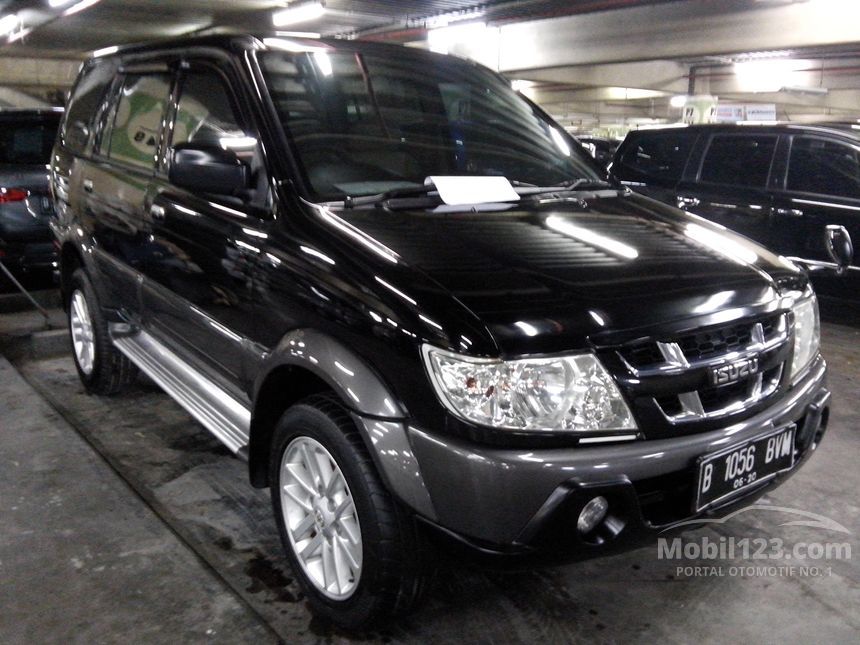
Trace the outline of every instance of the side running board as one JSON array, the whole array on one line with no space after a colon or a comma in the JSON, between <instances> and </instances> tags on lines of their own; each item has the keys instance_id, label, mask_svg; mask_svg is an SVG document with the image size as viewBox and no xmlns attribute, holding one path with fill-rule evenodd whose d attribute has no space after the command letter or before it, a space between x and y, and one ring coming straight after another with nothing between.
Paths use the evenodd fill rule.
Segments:
<instances>
[{"instance_id":1,"label":"side running board","mask_svg":"<svg viewBox=\"0 0 860 645\"><path fill-rule=\"evenodd\" d=\"M202 375L176 354L148 333L141 331L129 334L120 326L115 329L111 325L112 342L117 348L232 451L237 454L248 444L251 413L248 406L237 400L214 382Z\"/></svg>"}]
</instances>

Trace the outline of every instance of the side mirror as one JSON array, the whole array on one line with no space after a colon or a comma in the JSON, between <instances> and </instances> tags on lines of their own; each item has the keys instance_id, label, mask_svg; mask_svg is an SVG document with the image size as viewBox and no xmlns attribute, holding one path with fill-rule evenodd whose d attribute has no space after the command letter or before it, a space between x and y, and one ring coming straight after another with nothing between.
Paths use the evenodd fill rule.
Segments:
<instances>
[{"instance_id":1,"label":"side mirror","mask_svg":"<svg viewBox=\"0 0 860 645\"><path fill-rule=\"evenodd\" d=\"M183 143L172 148L169 175L170 183L194 192L233 196L249 187L248 166L241 161L233 150L225 150L215 146L189 143Z\"/></svg>"},{"instance_id":2,"label":"side mirror","mask_svg":"<svg viewBox=\"0 0 860 645\"><path fill-rule=\"evenodd\" d=\"M843 275L848 269L853 259L854 250L851 238L844 226L834 225L827 225L825 228L825 243L828 254L837 265L836 271L837 275Z\"/></svg>"}]
</instances>

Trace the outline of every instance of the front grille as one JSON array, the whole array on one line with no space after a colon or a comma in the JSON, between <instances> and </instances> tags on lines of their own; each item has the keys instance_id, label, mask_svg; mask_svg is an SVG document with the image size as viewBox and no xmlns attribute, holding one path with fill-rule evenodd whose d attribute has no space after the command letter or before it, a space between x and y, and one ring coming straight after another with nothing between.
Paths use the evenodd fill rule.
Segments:
<instances>
[{"instance_id":1,"label":"front grille","mask_svg":"<svg viewBox=\"0 0 860 645\"><path fill-rule=\"evenodd\" d=\"M744 322L722 327L712 328L683 335L671 340L679 345L688 361L705 359L737 351L751 344L753 326L756 321L761 324L765 341L772 340L780 334L780 321L784 322L785 314L778 314L750 322ZM665 360L657 343L652 339L635 341L618 351L623 359L633 368L645 368L661 364Z\"/></svg>"},{"instance_id":2,"label":"front grille","mask_svg":"<svg viewBox=\"0 0 860 645\"><path fill-rule=\"evenodd\" d=\"M666 337L638 340L618 348L617 352L629 374L620 380L637 400L649 401L670 424L675 424L719 418L747 410L777 392L784 375L784 364L790 354L788 314L779 313L710 327Z\"/></svg>"},{"instance_id":3,"label":"front grille","mask_svg":"<svg viewBox=\"0 0 860 645\"><path fill-rule=\"evenodd\" d=\"M701 332L687 336L679 340L678 343L688 361L698 360L737 351L751 343L752 339L752 326L747 323L724 328Z\"/></svg>"}]
</instances>

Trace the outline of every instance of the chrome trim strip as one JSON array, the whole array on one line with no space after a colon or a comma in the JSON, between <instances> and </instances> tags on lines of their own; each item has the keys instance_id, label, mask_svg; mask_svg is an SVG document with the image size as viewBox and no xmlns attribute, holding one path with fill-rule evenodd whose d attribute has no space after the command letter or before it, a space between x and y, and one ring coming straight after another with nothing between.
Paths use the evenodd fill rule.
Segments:
<instances>
[{"instance_id":1,"label":"chrome trim strip","mask_svg":"<svg viewBox=\"0 0 860 645\"><path fill-rule=\"evenodd\" d=\"M251 415L250 406L234 398L218 385L204 376L151 335L143 330L131 335L125 330L111 326L112 341L115 346L178 403L232 451L236 453L248 444Z\"/></svg>"},{"instance_id":2,"label":"chrome trim strip","mask_svg":"<svg viewBox=\"0 0 860 645\"><path fill-rule=\"evenodd\" d=\"M629 441L637 439L639 435L633 434L627 435L619 435L600 437L586 437L580 438L578 443L581 445L586 444L593 444L625 441Z\"/></svg>"}]
</instances>

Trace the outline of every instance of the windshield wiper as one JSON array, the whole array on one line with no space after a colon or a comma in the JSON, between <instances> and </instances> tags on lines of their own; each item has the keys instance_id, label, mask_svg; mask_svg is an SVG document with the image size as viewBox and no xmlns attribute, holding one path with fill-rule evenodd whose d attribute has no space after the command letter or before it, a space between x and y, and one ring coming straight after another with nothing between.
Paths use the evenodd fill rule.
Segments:
<instances>
[{"instance_id":1,"label":"windshield wiper","mask_svg":"<svg viewBox=\"0 0 860 645\"><path fill-rule=\"evenodd\" d=\"M425 185L417 185L413 187L404 187L392 189L371 195L353 196L347 195L343 202L345 208L351 208L356 206L381 204L391 199L399 198L418 197L427 196L436 191L435 185L430 184Z\"/></svg>"},{"instance_id":2,"label":"windshield wiper","mask_svg":"<svg viewBox=\"0 0 860 645\"><path fill-rule=\"evenodd\" d=\"M436 188L431 182L427 184L396 188L370 195L362 195L356 196L346 195L342 203L345 209L369 205L386 206L389 201L395 199L423 198L422 202L431 199L435 201L441 201ZM541 186L527 182L516 180L509 181L521 198L550 193L567 192L592 188L618 188L606 180L583 178L577 178L551 186ZM414 204L405 204L412 207Z\"/></svg>"}]
</instances>

